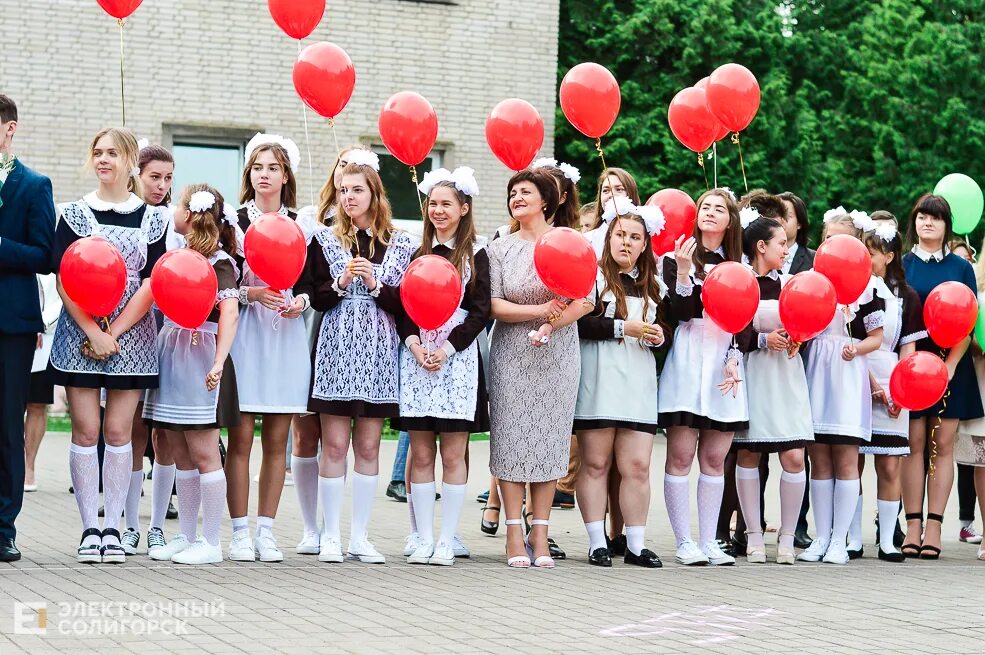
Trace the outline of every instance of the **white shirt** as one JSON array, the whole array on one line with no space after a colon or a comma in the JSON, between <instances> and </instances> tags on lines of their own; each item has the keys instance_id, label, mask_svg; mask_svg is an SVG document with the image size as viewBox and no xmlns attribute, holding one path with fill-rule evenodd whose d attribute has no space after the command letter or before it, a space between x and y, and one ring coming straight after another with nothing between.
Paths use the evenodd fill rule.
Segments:
<instances>
[{"instance_id":1,"label":"white shirt","mask_svg":"<svg viewBox=\"0 0 985 655\"><path fill-rule=\"evenodd\" d=\"M920 259L925 262L931 262L929 261L939 262L943 261L944 256L950 252L946 246L933 252L929 252L923 249L918 245L914 245L911 251L914 254Z\"/></svg>"},{"instance_id":2,"label":"white shirt","mask_svg":"<svg viewBox=\"0 0 985 655\"><path fill-rule=\"evenodd\" d=\"M782 274L789 274L795 254L798 250L799 246L796 242L790 246L788 250L788 254L784 261L782 268Z\"/></svg>"}]
</instances>

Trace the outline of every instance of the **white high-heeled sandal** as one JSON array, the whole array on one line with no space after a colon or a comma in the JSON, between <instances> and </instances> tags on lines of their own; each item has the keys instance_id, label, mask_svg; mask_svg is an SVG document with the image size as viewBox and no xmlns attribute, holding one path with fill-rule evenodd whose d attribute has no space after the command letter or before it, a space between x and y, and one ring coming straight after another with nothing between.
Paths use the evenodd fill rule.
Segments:
<instances>
[{"instance_id":1,"label":"white high-heeled sandal","mask_svg":"<svg viewBox=\"0 0 985 655\"><path fill-rule=\"evenodd\" d=\"M766 563L767 559L765 544L762 546L755 549L748 545L748 535L753 534L758 534L763 535L762 531L754 530L746 530L745 533L747 540L747 552L746 554L747 562L752 563Z\"/></svg>"},{"instance_id":2,"label":"white high-heeled sandal","mask_svg":"<svg viewBox=\"0 0 985 655\"><path fill-rule=\"evenodd\" d=\"M529 558L533 560L532 565L535 567L552 569L555 568L555 560L549 556L541 556L534 559L534 554L529 542L525 542ZM549 526L549 521L545 519L533 519L529 522L531 526L543 525L544 527Z\"/></svg>"},{"instance_id":3,"label":"white high-heeled sandal","mask_svg":"<svg viewBox=\"0 0 985 655\"><path fill-rule=\"evenodd\" d=\"M520 555L522 556L509 557L506 564L511 568L520 569L525 569L531 567L531 561L529 556L525 555ZM508 519L504 522L506 526L514 525L523 526L524 522L523 519ZM508 545L506 549L508 551Z\"/></svg>"}]
</instances>

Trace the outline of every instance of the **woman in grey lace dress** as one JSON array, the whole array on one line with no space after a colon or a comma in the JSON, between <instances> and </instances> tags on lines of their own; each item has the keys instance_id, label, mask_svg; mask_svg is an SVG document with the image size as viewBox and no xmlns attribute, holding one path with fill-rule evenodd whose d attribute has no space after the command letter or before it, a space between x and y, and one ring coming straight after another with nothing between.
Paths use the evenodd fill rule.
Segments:
<instances>
[{"instance_id":1,"label":"woman in grey lace dress","mask_svg":"<svg viewBox=\"0 0 985 655\"><path fill-rule=\"evenodd\" d=\"M499 481L506 512L508 565L520 568L531 566L554 567L554 562L548 554L547 529L557 479L567 472L571 429L580 374L580 350L575 322L593 307L579 299L567 306L542 284L533 266L534 243L552 228L545 218L554 214L559 202L557 185L548 172L527 170L514 175L508 186L508 208L520 225L519 231L494 241L489 249L492 304L492 315L497 321L490 340L490 470ZM528 545L524 544L521 511L525 484L529 483L531 492L526 504L533 510Z\"/></svg>"}]
</instances>

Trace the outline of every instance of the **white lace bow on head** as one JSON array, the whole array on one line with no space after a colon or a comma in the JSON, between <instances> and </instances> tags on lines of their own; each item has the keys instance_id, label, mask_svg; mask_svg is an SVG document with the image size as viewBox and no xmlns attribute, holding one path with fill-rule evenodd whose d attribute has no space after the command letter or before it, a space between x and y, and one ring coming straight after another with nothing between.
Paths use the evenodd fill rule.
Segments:
<instances>
[{"instance_id":1,"label":"white lace bow on head","mask_svg":"<svg viewBox=\"0 0 985 655\"><path fill-rule=\"evenodd\" d=\"M379 156L374 152L360 148L354 148L346 153L345 159L347 164L353 164L367 166L373 169L374 171L379 172L380 168Z\"/></svg>"},{"instance_id":2,"label":"white lace bow on head","mask_svg":"<svg viewBox=\"0 0 985 655\"><path fill-rule=\"evenodd\" d=\"M300 166L301 158L300 151L296 143L292 140L275 134L257 133L248 143L245 150L245 164L249 163L251 156L256 149L262 145L271 144L275 144L281 146L287 152L290 165L292 171L296 172Z\"/></svg>"},{"instance_id":3,"label":"white lace bow on head","mask_svg":"<svg viewBox=\"0 0 985 655\"><path fill-rule=\"evenodd\" d=\"M760 212L753 206L741 208L739 212L740 223L743 230L747 229L754 221L761 217Z\"/></svg>"},{"instance_id":4,"label":"white lace bow on head","mask_svg":"<svg viewBox=\"0 0 985 655\"><path fill-rule=\"evenodd\" d=\"M457 190L466 196L473 198L478 195L479 191L474 175L474 169L467 167L459 167L452 171L442 168L425 173L421 181L418 185L420 192L427 196L438 182L452 182Z\"/></svg>"}]
</instances>

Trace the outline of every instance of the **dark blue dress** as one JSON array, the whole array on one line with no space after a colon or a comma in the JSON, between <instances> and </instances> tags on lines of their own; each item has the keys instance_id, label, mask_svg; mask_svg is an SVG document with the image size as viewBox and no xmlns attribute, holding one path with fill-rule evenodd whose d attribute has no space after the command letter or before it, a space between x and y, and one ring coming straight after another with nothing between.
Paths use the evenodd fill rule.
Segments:
<instances>
[{"instance_id":1,"label":"dark blue dress","mask_svg":"<svg viewBox=\"0 0 985 655\"><path fill-rule=\"evenodd\" d=\"M974 270L969 262L951 253L946 254L941 261L932 260L925 262L911 252L903 256L903 264L908 284L916 290L922 302L926 301L928 295L939 284L949 281L956 281L965 284L977 295L977 285ZM950 419L969 420L985 416L970 349L959 361L949 387L950 394L947 398L947 408L941 413L943 401L925 410L910 412L910 418L935 417L940 413L941 418ZM928 337L917 342L916 349L940 354L943 350Z\"/></svg>"}]
</instances>

